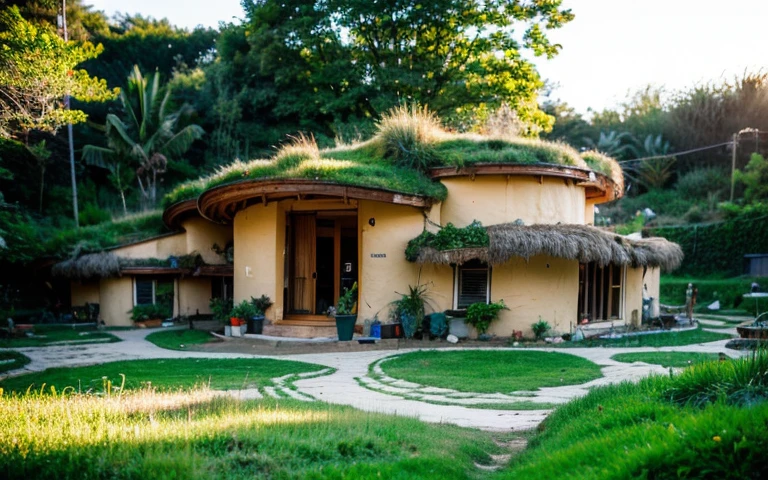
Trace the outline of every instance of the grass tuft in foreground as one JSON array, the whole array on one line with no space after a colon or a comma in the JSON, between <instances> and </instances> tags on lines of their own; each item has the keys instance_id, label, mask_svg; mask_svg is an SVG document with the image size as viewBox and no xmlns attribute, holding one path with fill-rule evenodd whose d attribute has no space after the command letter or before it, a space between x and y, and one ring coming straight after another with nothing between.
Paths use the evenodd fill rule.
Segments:
<instances>
[{"instance_id":1,"label":"grass tuft in foreground","mask_svg":"<svg viewBox=\"0 0 768 480\"><path fill-rule=\"evenodd\" d=\"M765 433L768 422L768 386L764 380L768 356L763 352L755 356L728 362L717 362L694 365L679 375L650 377L637 384L627 383L597 388L585 397L573 401L559 408L540 426L538 435L532 439L529 448L500 474L499 478L522 479L561 478L583 479L646 478L662 479L683 478L730 478L755 479L768 477L768 464L764 460L764 453L768 447L768 437ZM745 387L751 383L756 386L750 389L750 402L742 402ZM687 394L696 391L715 393L698 397Z\"/></svg>"},{"instance_id":2,"label":"grass tuft in foreground","mask_svg":"<svg viewBox=\"0 0 768 480\"><path fill-rule=\"evenodd\" d=\"M183 394L141 391L120 396L96 397L87 395L53 396L0 396L0 469L6 478L66 479L99 478L133 478L145 480L159 478L205 479L216 478L473 478L477 472L474 462L491 464L490 454L500 452L488 433L445 425L426 424L413 419L360 412L350 408L285 400L241 402L233 399L211 396L210 391L197 390Z\"/></svg>"},{"instance_id":3,"label":"grass tuft in foreground","mask_svg":"<svg viewBox=\"0 0 768 480\"><path fill-rule=\"evenodd\" d=\"M132 390L141 388L148 385L161 390L180 389L189 389L202 385L219 390L230 389L261 388L272 384L271 379L286 375L323 370L322 366L300 362L256 358L208 359L187 358L189 359L158 359L114 362L97 365L74 368L51 368L44 371L5 379L0 385L6 392L25 393L28 389L49 392L51 387L60 392L69 387L77 392L101 392L107 382L117 386L124 382L121 375L125 375L125 388Z\"/></svg>"},{"instance_id":4,"label":"grass tuft in foreground","mask_svg":"<svg viewBox=\"0 0 768 480\"><path fill-rule=\"evenodd\" d=\"M533 390L543 387L582 384L601 377L600 366L585 359L572 355L553 352L527 351L475 351L423 351L403 354L381 363L381 368L388 376L427 386L453 389L465 392L488 393L510 393L518 391Z\"/></svg>"}]
</instances>

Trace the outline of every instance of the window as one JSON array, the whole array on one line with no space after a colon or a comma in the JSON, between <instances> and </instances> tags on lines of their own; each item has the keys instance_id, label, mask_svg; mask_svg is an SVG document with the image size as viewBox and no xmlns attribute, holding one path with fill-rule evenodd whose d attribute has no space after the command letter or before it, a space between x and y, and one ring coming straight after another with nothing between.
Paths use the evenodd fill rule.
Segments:
<instances>
[{"instance_id":1,"label":"window","mask_svg":"<svg viewBox=\"0 0 768 480\"><path fill-rule=\"evenodd\" d=\"M622 293L624 271L622 267L614 265L600 266L595 263L579 264L579 322L586 316L590 321L616 319L621 319Z\"/></svg>"},{"instance_id":2,"label":"window","mask_svg":"<svg viewBox=\"0 0 768 480\"><path fill-rule=\"evenodd\" d=\"M162 304L172 308L174 299L174 279L156 279L136 278L134 282L134 305Z\"/></svg>"},{"instance_id":3,"label":"window","mask_svg":"<svg viewBox=\"0 0 768 480\"><path fill-rule=\"evenodd\" d=\"M227 276L217 278L212 278L211 282L212 290L211 298L216 299L220 299L227 300L232 298L233 294L233 277Z\"/></svg>"},{"instance_id":4,"label":"window","mask_svg":"<svg viewBox=\"0 0 768 480\"><path fill-rule=\"evenodd\" d=\"M476 260L473 260L456 267L454 294L454 308L461 309L468 307L471 303L488 303L490 298L490 269L486 264Z\"/></svg>"}]
</instances>

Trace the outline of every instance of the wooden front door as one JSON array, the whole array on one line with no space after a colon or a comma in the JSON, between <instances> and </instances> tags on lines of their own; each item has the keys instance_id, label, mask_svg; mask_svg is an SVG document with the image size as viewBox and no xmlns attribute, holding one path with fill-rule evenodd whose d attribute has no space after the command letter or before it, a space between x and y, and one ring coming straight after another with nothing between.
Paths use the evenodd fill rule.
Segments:
<instances>
[{"instance_id":1,"label":"wooden front door","mask_svg":"<svg viewBox=\"0 0 768 480\"><path fill-rule=\"evenodd\" d=\"M286 302L289 306L288 315L306 320L327 320L324 316L328 309L337 303L340 293L357 281L357 225L356 212L321 212L309 214L294 214L290 216L286 250L287 254L286 265L288 269L286 279Z\"/></svg>"},{"instance_id":2,"label":"wooden front door","mask_svg":"<svg viewBox=\"0 0 768 480\"><path fill-rule=\"evenodd\" d=\"M291 296L291 313L300 314L315 314L316 255L316 215L294 215L292 223L293 242L292 260L292 273L288 292Z\"/></svg>"}]
</instances>

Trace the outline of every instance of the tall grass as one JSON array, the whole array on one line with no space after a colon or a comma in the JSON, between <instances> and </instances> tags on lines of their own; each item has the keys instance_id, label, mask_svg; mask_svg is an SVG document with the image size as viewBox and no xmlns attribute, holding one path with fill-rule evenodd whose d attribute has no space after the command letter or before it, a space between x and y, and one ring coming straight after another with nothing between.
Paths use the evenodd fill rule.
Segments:
<instances>
[{"instance_id":1,"label":"tall grass","mask_svg":"<svg viewBox=\"0 0 768 480\"><path fill-rule=\"evenodd\" d=\"M587 154L583 157L568 145L521 138L496 137L449 133L442 129L438 118L424 107L412 105L397 107L383 115L372 138L364 142L319 151L313 137L301 134L280 147L273 158L248 161L235 160L232 164L218 168L213 174L202 179L182 184L163 198L165 206L183 200L196 197L206 189L240 180L259 179L311 179L349 185L388 189L404 193L422 195L442 201L448 193L442 184L431 180L428 175L429 169L439 166L468 166L478 163L547 164L589 168L612 177L617 183L622 184L621 170L613 159L596 154Z\"/></svg>"},{"instance_id":2,"label":"tall grass","mask_svg":"<svg viewBox=\"0 0 768 480\"><path fill-rule=\"evenodd\" d=\"M277 401L242 402L212 395L211 391L199 390L183 394L171 393L160 394L146 390L120 396L99 397L80 395L31 396L0 396L0 470L5 478L65 479L116 478L152 479L157 478L209 479L214 478L468 478L474 469L473 461L490 463L489 453L499 452L487 433L441 425L427 425L415 420L361 412L348 408L283 400Z\"/></svg>"},{"instance_id":3,"label":"tall grass","mask_svg":"<svg viewBox=\"0 0 768 480\"><path fill-rule=\"evenodd\" d=\"M768 439L765 433L768 422L768 403L765 396L750 402L740 402L737 388L733 397L717 395L697 405L686 400L678 401L669 393L686 385L693 389L719 384L748 385L765 373L765 355L730 362L697 365L674 377L658 376L645 379L638 384L626 383L594 389L590 394L560 407L542 424L538 435L532 439L528 450L509 466L500 478L563 478L606 479L623 478L767 478L768 465L764 460Z\"/></svg>"}]
</instances>

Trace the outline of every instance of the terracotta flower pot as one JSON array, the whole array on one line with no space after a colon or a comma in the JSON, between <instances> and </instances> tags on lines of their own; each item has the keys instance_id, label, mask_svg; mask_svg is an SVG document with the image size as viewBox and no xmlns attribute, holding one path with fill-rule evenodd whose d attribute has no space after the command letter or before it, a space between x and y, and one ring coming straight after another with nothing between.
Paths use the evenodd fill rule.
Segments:
<instances>
[{"instance_id":1,"label":"terracotta flower pot","mask_svg":"<svg viewBox=\"0 0 768 480\"><path fill-rule=\"evenodd\" d=\"M231 326L235 327L239 327L241 325L241 321L239 318L235 317L231 317L230 320Z\"/></svg>"}]
</instances>

